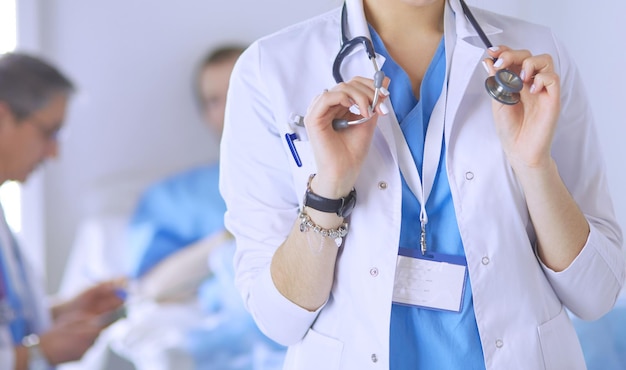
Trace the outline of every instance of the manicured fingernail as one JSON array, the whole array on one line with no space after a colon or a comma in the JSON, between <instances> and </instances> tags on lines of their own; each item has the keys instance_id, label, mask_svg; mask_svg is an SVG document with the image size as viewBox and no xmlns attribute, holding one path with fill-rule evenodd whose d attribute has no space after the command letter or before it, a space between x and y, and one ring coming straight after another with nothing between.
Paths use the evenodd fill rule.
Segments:
<instances>
[{"instance_id":1,"label":"manicured fingernail","mask_svg":"<svg viewBox=\"0 0 626 370\"><path fill-rule=\"evenodd\" d=\"M531 84L530 90L531 95L533 93L535 93L536 89L536 87L534 83L532 86Z\"/></svg>"},{"instance_id":2,"label":"manicured fingernail","mask_svg":"<svg viewBox=\"0 0 626 370\"><path fill-rule=\"evenodd\" d=\"M385 87L380 87L380 93L385 96L389 96L390 93L389 92Z\"/></svg>"},{"instance_id":3,"label":"manicured fingernail","mask_svg":"<svg viewBox=\"0 0 626 370\"><path fill-rule=\"evenodd\" d=\"M490 51L495 52L499 51L501 49L497 46L493 46L489 48Z\"/></svg>"},{"instance_id":4,"label":"manicured fingernail","mask_svg":"<svg viewBox=\"0 0 626 370\"><path fill-rule=\"evenodd\" d=\"M504 60L500 58L494 63L494 67L497 68L501 67L503 65L504 61Z\"/></svg>"},{"instance_id":5,"label":"manicured fingernail","mask_svg":"<svg viewBox=\"0 0 626 370\"><path fill-rule=\"evenodd\" d=\"M359 106L355 104L353 104L349 109L350 112L354 114L360 115L361 114Z\"/></svg>"},{"instance_id":6,"label":"manicured fingernail","mask_svg":"<svg viewBox=\"0 0 626 370\"><path fill-rule=\"evenodd\" d=\"M522 80L523 81L527 80L526 79L526 74L525 70L522 70L520 73L520 77Z\"/></svg>"},{"instance_id":7,"label":"manicured fingernail","mask_svg":"<svg viewBox=\"0 0 626 370\"><path fill-rule=\"evenodd\" d=\"M382 113L382 115L387 115L389 112L389 110L385 104L383 103L384 104L380 104L380 110Z\"/></svg>"},{"instance_id":8,"label":"manicured fingernail","mask_svg":"<svg viewBox=\"0 0 626 370\"><path fill-rule=\"evenodd\" d=\"M489 68L486 62L484 61L482 61L482 64L484 68L487 73L491 73L490 72Z\"/></svg>"}]
</instances>

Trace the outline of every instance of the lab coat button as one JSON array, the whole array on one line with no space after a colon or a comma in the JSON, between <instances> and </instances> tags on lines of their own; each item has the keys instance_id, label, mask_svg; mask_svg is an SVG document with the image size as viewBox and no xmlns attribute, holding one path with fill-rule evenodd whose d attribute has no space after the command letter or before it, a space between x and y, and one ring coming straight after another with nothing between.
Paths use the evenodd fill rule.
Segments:
<instances>
[{"instance_id":1,"label":"lab coat button","mask_svg":"<svg viewBox=\"0 0 626 370\"><path fill-rule=\"evenodd\" d=\"M489 258L485 256L485 257L482 258L482 264L484 265L488 265L490 263L490 259Z\"/></svg>"},{"instance_id":2,"label":"lab coat button","mask_svg":"<svg viewBox=\"0 0 626 370\"><path fill-rule=\"evenodd\" d=\"M497 339L496 342L496 347L498 348L502 348L504 344L502 340L501 339Z\"/></svg>"},{"instance_id":3,"label":"lab coat button","mask_svg":"<svg viewBox=\"0 0 626 370\"><path fill-rule=\"evenodd\" d=\"M378 359L376 354L372 354L371 357L371 359L373 363L377 363Z\"/></svg>"},{"instance_id":4,"label":"lab coat button","mask_svg":"<svg viewBox=\"0 0 626 370\"><path fill-rule=\"evenodd\" d=\"M472 180L474 179L474 175L473 173L468 171L468 172L465 173L465 176L466 180Z\"/></svg>"},{"instance_id":5,"label":"lab coat button","mask_svg":"<svg viewBox=\"0 0 626 370\"><path fill-rule=\"evenodd\" d=\"M377 268L375 267L374 267L370 269L370 275L373 277L377 277L379 272Z\"/></svg>"},{"instance_id":6,"label":"lab coat button","mask_svg":"<svg viewBox=\"0 0 626 370\"><path fill-rule=\"evenodd\" d=\"M382 181L381 180L378 184L378 188L381 190L386 190L388 186L388 184L386 182Z\"/></svg>"}]
</instances>

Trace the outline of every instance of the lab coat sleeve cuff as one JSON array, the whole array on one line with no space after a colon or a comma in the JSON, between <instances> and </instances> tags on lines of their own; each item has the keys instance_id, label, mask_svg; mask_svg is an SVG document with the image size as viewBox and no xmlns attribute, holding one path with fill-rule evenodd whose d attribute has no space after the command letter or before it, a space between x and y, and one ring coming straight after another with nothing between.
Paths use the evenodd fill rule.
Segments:
<instances>
[{"instance_id":1,"label":"lab coat sleeve cuff","mask_svg":"<svg viewBox=\"0 0 626 370\"><path fill-rule=\"evenodd\" d=\"M590 224L590 233L585 245L579 254L565 270L557 272L548 267L539 259L544 272L556 293L565 306L576 315L585 320L594 320L600 317L612 309L626 278L625 260L621 249L609 242L605 236L601 234L597 228Z\"/></svg>"},{"instance_id":2,"label":"lab coat sleeve cuff","mask_svg":"<svg viewBox=\"0 0 626 370\"><path fill-rule=\"evenodd\" d=\"M295 304L283 296L276 287L273 281L269 267L259 276L260 278L255 282L256 287L252 290L256 296L251 296L251 306L255 307L253 314L260 330L269 337L280 344L287 346L292 345L298 342L303 338L321 310L325 306L323 305L315 311L309 311Z\"/></svg>"}]
</instances>

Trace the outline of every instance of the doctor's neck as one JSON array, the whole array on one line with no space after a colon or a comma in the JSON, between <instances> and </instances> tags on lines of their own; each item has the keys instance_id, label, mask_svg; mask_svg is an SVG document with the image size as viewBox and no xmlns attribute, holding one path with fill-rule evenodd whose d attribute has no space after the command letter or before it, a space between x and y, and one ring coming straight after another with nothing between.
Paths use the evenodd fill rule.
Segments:
<instances>
[{"instance_id":1,"label":"doctor's neck","mask_svg":"<svg viewBox=\"0 0 626 370\"><path fill-rule=\"evenodd\" d=\"M446 0L363 0L365 14L368 21L381 36L384 40L386 37L395 38L412 38L416 36L421 37L426 35L443 34L443 19Z\"/></svg>"}]
</instances>

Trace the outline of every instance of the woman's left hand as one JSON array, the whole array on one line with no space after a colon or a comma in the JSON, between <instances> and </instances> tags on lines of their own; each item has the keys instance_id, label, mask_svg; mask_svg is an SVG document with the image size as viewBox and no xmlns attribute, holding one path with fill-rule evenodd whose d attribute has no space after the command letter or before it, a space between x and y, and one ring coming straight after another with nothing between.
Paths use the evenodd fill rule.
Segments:
<instances>
[{"instance_id":1,"label":"woman's left hand","mask_svg":"<svg viewBox=\"0 0 626 370\"><path fill-rule=\"evenodd\" d=\"M496 129L509 162L513 167L522 166L534 168L548 165L551 160L551 145L560 112L560 78L554 71L554 66L552 56L546 54L534 56L528 51L522 50L513 50L504 46L487 50L491 56L498 59L495 63L490 59L485 59L485 64L491 75L501 69L507 68L516 73L522 78L524 85L521 93L521 102L515 105L505 105L493 100L493 113L496 125Z\"/></svg>"}]
</instances>

